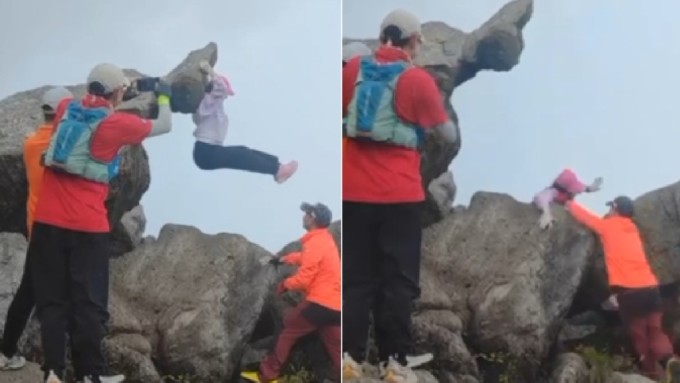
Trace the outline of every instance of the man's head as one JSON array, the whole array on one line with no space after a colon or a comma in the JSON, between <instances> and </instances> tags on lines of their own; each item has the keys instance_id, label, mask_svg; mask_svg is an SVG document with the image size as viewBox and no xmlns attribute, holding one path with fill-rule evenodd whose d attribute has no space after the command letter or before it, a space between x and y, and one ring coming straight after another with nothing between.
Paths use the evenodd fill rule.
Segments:
<instances>
[{"instance_id":1,"label":"man's head","mask_svg":"<svg viewBox=\"0 0 680 383\"><path fill-rule=\"evenodd\" d=\"M351 42L343 46L343 50L342 55L343 67L349 61L355 57L360 56L364 56L372 54L371 49L365 44L361 42Z\"/></svg>"},{"instance_id":2,"label":"man's head","mask_svg":"<svg viewBox=\"0 0 680 383\"><path fill-rule=\"evenodd\" d=\"M416 56L423 42L423 39L420 20L416 16L409 12L404 10L399 9L389 13L384 19L380 27L379 41L383 44L392 46L402 49L412 57Z\"/></svg>"},{"instance_id":3,"label":"man's head","mask_svg":"<svg viewBox=\"0 0 680 383\"><path fill-rule=\"evenodd\" d=\"M107 99L114 107L122 103L125 92L130 85L130 81L122 70L113 64L104 63L96 66L92 69L87 79L87 93Z\"/></svg>"},{"instance_id":4,"label":"man's head","mask_svg":"<svg viewBox=\"0 0 680 383\"><path fill-rule=\"evenodd\" d=\"M321 203L317 203L313 205L308 203L304 203L301 205L301 209L305 214L303 217L303 227L308 231L320 228L325 228L329 226L332 220L332 214L329 208Z\"/></svg>"},{"instance_id":5,"label":"man's head","mask_svg":"<svg viewBox=\"0 0 680 383\"><path fill-rule=\"evenodd\" d=\"M610 210L607 214L608 217L615 216L620 216L628 218L633 218L634 214L634 206L633 202L629 197L623 196L618 196L614 200L607 202L607 206L609 206Z\"/></svg>"},{"instance_id":6,"label":"man's head","mask_svg":"<svg viewBox=\"0 0 680 383\"><path fill-rule=\"evenodd\" d=\"M43 113L44 118L46 122L52 122L55 117L56 112L59 104L63 99L73 97L72 93L67 89L63 87L53 87L45 92L42 97L41 106Z\"/></svg>"}]
</instances>

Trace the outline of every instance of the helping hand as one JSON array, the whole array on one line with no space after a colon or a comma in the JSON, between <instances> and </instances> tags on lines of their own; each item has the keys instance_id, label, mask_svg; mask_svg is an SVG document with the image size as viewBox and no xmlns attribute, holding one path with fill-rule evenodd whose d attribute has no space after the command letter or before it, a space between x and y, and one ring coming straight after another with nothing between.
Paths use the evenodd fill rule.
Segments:
<instances>
[{"instance_id":1,"label":"helping hand","mask_svg":"<svg viewBox=\"0 0 680 383\"><path fill-rule=\"evenodd\" d=\"M603 182L603 178L598 176L588 188L589 191L591 192L595 192L600 190Z\"/></svg>"},{"instance_id":2,"label":"helping hand","mask_svg":"<svg viewBox=\"0 0 680 383\"><path fill-rule=\"evenodd\" d=\"M171 97L172 91L171 85L167 82L163 80L159 80L159 81L156 87L156 91L155 91L157 96L164 95L168 97L169 98Z\"/></svg>"},{"instance_id":3,"label":"helping hand","mask_svg":"<svg viewBox=\"0 0 680 383\"><path fill-rule=\"evenodd\" d=\"M545 230L551 228L554 222L554 221L553 217L549 214L542 214L539 220L539 225L541 229Z\"/></svg>"}]
</instances>

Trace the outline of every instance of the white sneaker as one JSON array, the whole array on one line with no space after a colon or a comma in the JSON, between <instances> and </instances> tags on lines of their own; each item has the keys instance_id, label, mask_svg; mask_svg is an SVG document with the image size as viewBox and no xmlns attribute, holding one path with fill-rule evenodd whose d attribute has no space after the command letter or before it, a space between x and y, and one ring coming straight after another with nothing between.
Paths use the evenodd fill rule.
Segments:
<instances>
[{"instance_id":1,"label":"white sneaker","mask_svg":"<svg viewBox=\"0 0 680 383\"><path fill-rule=\"evenodd\" d=\"M100 376L99 375L98 380L94 377L86 376L83 381L77 382L80 383L119 383L124 382L126 376L122 375L115 375L113 376Z\"/></svg>"},{"instance_id":2,"label":"white sneaker","mask_svg":"<svg viewBox=\"0 0 680 383\"><path fill-rule=\"evenodd\" d=\"M26 362L25 358L21 356L17 355L12 356L11 358L7 358L4 354L0 353L0 370L17 370L22 368L25 366Z\"/></svg>"},{"instance_id":3,"label":"white sneaker","mask_svg":"<svg viewBox=\"0 0 680 383\"><path fill-rule=\"evenodd\" d=\"M418 379L414 372L410 367L401 365L401 364L391 357L390 358L385 369L385 375L382 381L389 383L418 383Z\"/></svg>"},{"instance_id":4,"label":"white sneaker","mask_svg":"<svg viewBox=\"0 0 680 383\"><path fill-rule=\"evenodd\" d=\"M426 353L418 355L407 355L406 357L407 363L407 367L412 369L423 365L433 360L433 354L429 353ZM384 379L386 373L388 362L383 361L379 363L379 367L380 379Z\"/></svg>"},{"instance_id":5,"label":"white sneaker","mask_svg":"<svg viewBox=\"0 0 680 383\"><path fill-rule=\"evenodd\" d=\"M363 374L363 370L362 366L353 359L348 353L344 353L343 358L342 364L343 376L343 380L358 379L362 378Z\"/></svg>"},{"instance_id":6,"label":"white sneaker","mask_svg":"<svg viewBox=\"0 0 680 383\"><path fill-rule=\"evenodd\" d=\"M45 383L62 383L62 380L51 370L50 370L47 378L45 381Z\"/></svg>"}]
</instances>

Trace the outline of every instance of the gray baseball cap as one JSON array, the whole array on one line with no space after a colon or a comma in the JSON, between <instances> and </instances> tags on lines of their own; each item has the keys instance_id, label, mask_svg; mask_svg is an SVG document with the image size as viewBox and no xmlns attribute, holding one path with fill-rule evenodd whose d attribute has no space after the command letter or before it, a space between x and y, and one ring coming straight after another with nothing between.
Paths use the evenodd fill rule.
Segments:
<instances>
[{"instance_id":1,"label":"gray baseball cap","mask_svg":"<svg viewBox=\"0 0 680 383\"><path fill-rule=\"evenodd\" d=\"M634 215L634 204L631 198L624 196L617 196L614 200L607 202L607 206L611 207L617 212L621 215L627 217L632 218Z\"/></svg>"},{"instance_id":2,"label":"gray baseball cap","mask_svg":"<svg viewBox=\"0 0 680 383\"><path fill-rule=\"evenodd\" d=\"M51 112L53 113L56 112L58 106L61 101L66 98L73 98L73 94L69 90L64 87L53 87L48 90L43 94L41 102L41 107L46 113Z\"/></svg>"},{"instance_id":3,"label":"gray baseball cap","mask_svg":"<svg viewBox=\"0 0 680 383\"><path fill-rule=\"evenodd\" d=\"M306 202L301 204L301 210L306 213L313 217L317 225L324 228L329 226L332 220L332 213L329 208L325 205L320 203L312 204Z\"/></svg>"}]
</instances>

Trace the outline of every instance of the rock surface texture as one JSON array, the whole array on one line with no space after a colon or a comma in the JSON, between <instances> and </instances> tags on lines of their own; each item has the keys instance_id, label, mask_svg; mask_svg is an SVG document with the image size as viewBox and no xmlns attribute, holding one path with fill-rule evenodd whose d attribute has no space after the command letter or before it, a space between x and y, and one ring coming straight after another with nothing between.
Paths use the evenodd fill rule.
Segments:
<instances>
[{"instance_id":1,"label":"rock surface texture","mask_svg":"<svg viewBox=\"0 0 680 383\"><path fill-rule=\"evenodd\" d=\"M447 111L452 120L456 123L458 131L458 140L452 144L442 143L433 137L429 137L421 154L422 161L421 170L423 177L423 184L426 189L430 182L448 170L449 166L460 150L462 142L458 117L449 99L457 86L475 77L482 70L509 71L517 65L524 47L522 31L532 16L533 10L533 0L514 0L503 7L485 23L474 31L467 33L441 22L427 22L421 27L426 41L415 61L417 65L424 67L434 76L444 99ZM426 210L424 224L429 225L443 218L433 199L434 208ZM379 44L377 39L365 39L343 38L343 44L353 41L362 41L375 50Z\"/></svg>"}]
</instances>

